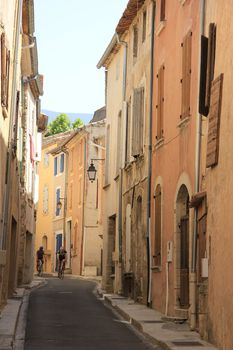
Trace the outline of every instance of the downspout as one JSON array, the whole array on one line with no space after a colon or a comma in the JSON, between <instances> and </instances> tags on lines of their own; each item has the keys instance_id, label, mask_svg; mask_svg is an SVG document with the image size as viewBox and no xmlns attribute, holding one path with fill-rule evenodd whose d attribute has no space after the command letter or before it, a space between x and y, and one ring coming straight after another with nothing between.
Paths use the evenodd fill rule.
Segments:
<instances>
[{"instance_id":1,"label":"downspout","mask_svg":"<svg viewBox=\"0 0 233 350\"><path fill-rule=\"evenodd\" d=\"M81 246L81 250L80 269L80 275L82 275L84 270L84 251L85 243L84 245L85 235L84 237L85 233L85 201L86 183L86 168L87 150L87 141L85 136L84 143L84 161L83 180L83 195L82 204L83 208L82 217L82 235Z\"/></svg>"},{"instance_id":2,"label":"downspout","mask_svg":"<svg viewBox=\"0 0 233 350\"><path fill-rule=\"evenodd\" d=\"M152 264L151 239L151 184L152 162L152 126L153 104L153 84L154 78L153 80L154 70L154 37L155 21L155 17L156 5L154 0L152 0L152 4L151 27L151 46L150 69L150 98L149 121L149 133L148 156L148 177L147 190L148 194L147 207L147 254L148 274L147 293L147 302L148 306L151 305L151 299L152 277L152 272L151 268Z\"/></svg>"},{"instance_id":3,"label":"downspout","mask_svg":"<svg viewBox=\"0 0 233 350\"><path fill-rule=\"evenodd\" d=\"M123 178L123 163L122 158L120 162L119 177L119 207L118 209L119 213L118 224L119 244L119 263L122 264L122 198ZM123 79L122 100L122 109L124 109L124 106L126 102L126 89L127 69L127 62L128 46L127 42L123 41L121 41L118 34L116 33L117 42L122 45L124 46L124 51L123 72ZM122 284L122 271L121 273L121 286Z\"/></svg>"},{"instance_id":4,"label":"downspout","mask_svg":"<svg viewBox=\"0 0 233 350\"><path fill-rule=\"evenodd\" d=\"M198 212L198 208L194 207L194 224L193 231L192 254L191 279L191 309L190 326L192 330L196 329L197 306L196 303L196 273L197 251L197 243L198 227L197 222ZM202 124L202 115L198 114L198 118L196 134L196 143L195 166L195 187L194 189L195 193L200 192L200 173L201 151ZM205 0L201 0L200 5L200 32L199 55L199 64L198 75L199 79L198 88L198 97L199 95L200 72L201 66L200 68L201 56L201 37L204 33L205 17Z\"/></svg>"},{"instance_id":5,"label":"downspout","mask_svg":"<svg viewBox=\"0 0 233 350\"><path fill-rule=\"evenodd\" d=\"M15 113L16 101L17 68L18 68L20 32L21 27L22 15L22 8L23 0L18 0L17 14L16 23L15 25L16 29L14 44L14 49L13 66L12 87L11 104L10 111L9 126L8 143L8 147L6 165L6 173L7 175L5 181L4 201L3 208L3 219L2 230L0 238L0 249L6 250L7 240L7 233L9 230L10 205L10 201L12 190L12 185L11 167L12 159L12 138L13 126L12 128Z\"/></svg>"},{"instance_id":6,"label":"downspout","mask_svg":"<svg viewBox=\"0 0 233 350\"><path fill-rule=\"evenodd\" d=\"M67 196L68 190L67 192L68 184L68 174L69 158L69 154L67 148L63 147L62 150L65 154L66 155L65 164L66 165L65 170L65 179L64 196L64 203L63 220L63 225L64 243L65 243L64 245L67 251L67 247L66 245L67 241L66 236L66 223L67 205ZM71 268L71 256L70 258L70 266L67 267L70 268ZM70 253L70 246L69 248L69 255Z\"/></svg>"}]
</instances>

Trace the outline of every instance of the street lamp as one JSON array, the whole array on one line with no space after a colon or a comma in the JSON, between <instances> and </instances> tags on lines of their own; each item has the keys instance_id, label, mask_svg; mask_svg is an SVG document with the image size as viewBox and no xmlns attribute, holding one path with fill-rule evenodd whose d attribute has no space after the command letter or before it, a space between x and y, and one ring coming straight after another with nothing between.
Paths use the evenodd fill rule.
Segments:
<instances>
[{"instance_id":1,"label":"street lamp","mask_svg":"<svg viewBox=\"0 0 233 350\"><path fill-rule=\"evenodd\" d=\"M96 173L97 171L93 163L93 161L91 161L91 163L87 171L89 180L92 182L94 181L96 177Z\"/></svg>"},{"instance_id":2,"label":"street lamp","mask_svg":"<svg viewBox=\"0 0 233 350\"><path fill-rule=\"evenodd\" d=\"M88 176L88 178L92 183L95 180L97 171L95 167L93 162L94 160L97 161L102 161L106 159L91 159L91 163L88 168L87 172Z\"/></svg>"}]
</instances>

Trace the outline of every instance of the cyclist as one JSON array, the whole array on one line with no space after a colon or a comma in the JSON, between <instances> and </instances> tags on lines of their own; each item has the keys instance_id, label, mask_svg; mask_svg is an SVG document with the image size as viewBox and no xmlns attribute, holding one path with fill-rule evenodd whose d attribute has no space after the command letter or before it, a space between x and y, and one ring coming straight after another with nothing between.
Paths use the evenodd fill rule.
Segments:
<instances>
[{"instance_id":1,"label":"cyclist","mask_svg":"<svg viewBox=\"0 0 233 350\"><path fill-rule=\"evenodd\" d=\"M37 270L39 274L41 272L44 261L44 253L45 255L44 250L42 245L38 250L37 253ZM40 268L40 272L39 270Z\"/></svg>"},{"instance_id":2,"label":"cyclist","mask_svg":"<svg viewBox=\"0 0 233 350\"><path fill-rule=\"evenodd\" d=\"M66 256L67 253L63 246L62 245L57 253L58 261L58 272L59 274L60 270L62 266L63 272L65 268Z\"/></svg>"}]
</instances>

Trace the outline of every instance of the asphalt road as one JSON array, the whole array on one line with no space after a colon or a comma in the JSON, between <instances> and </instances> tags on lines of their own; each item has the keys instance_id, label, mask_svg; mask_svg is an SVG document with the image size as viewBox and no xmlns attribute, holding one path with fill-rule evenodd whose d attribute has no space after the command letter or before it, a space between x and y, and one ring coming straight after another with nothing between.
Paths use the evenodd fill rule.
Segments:
<instances>
[{"instance_id":1,"label":"asphalt road","mask_svg":"<svg viewBox=\"0 0 233 350\"><path fill-rule=\"evenodd\" d=\"M49 279L47 285L32 292L30 296L27 323L25 345L25 350L96 350L142 350L155 349L130 326L120 320L111 308L106 306L94 293L95 284L91 282L77 279Z\"/></svg>"}]
</instances>

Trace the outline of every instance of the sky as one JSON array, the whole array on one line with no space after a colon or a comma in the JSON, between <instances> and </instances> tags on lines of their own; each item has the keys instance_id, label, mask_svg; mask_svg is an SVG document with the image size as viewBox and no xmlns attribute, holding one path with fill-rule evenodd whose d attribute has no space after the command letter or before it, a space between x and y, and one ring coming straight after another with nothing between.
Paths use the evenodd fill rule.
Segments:
<instances>
[{"instance_id":1,"label":"sky","mask_svg":"<svg viewBox=\"0 0 233 350\"><path fill-rule=\"evenodd\" d=\"M129 0L34 0L35 8L35 34L37 41L39 64L39 73L44 75L44 95L42 98L42 109L46 109L54 111L65 112L93 113L96 110L104 105L104 68L98 70L96 66L106 48L110 42L115 31L116 26Z\"/></svg>"}]
</instances>

